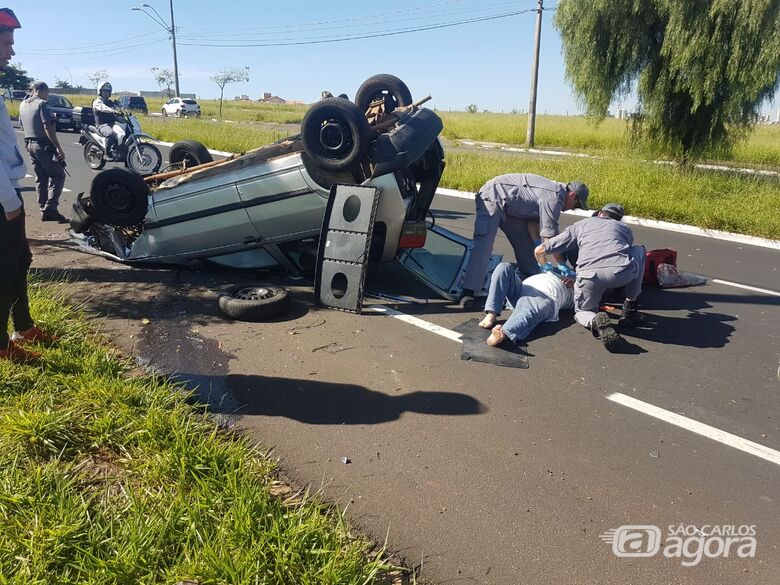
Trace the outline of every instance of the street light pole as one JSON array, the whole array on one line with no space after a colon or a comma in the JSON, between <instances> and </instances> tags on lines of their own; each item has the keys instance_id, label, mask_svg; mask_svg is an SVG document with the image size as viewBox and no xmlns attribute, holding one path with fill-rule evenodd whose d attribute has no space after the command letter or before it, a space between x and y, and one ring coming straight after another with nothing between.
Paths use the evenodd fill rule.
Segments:
<instances>
[{"instance_id":1,"label":"street light pole","mask_svg":"<svg viewBox=\"0 0 780 585\"><path fill-rule=\"evenodd\" d=\"M180 91L178 66L176 42L176 31L174 19L174 15L173 0L170 0L170 6L171 26L170 30L172 37L174 67L175 85L176 95L179 96L181 95Z\"/></svg>"},{"instance_id":2,"label":"street light pole","mask_svg":"<svg viewBox=\"0 0 780 585\"><path fill-rule=\"evenodd\" d=\"M141 7L133 7L131 10L141 11L166 30L171 35L173 51L174 71L174 78L176 95L180 96L180 91L178 65L176 41L176 33L174 15L173 0L170 0L170 13L171 23L169 27L166 22L153 6L146 3L142 4ZM148 8L153 11L157 18L148 12L143 8Z\"/></svg>"}]
</instances>

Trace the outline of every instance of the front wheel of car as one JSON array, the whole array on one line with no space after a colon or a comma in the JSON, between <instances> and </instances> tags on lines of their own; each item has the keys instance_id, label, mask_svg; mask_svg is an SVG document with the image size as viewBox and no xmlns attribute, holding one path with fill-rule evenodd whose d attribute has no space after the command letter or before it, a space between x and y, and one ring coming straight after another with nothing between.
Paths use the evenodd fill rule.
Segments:
<instances>
[{"instance_id":1,"label":"front wheel of car","mask_svg":"<svg viewBox=\"0 0 780 585\"><path fill-rule=\"evenodd\" d=\"M147 214L149 189L141 176L121 168L113 168L97 174L92 182L90 190L90 199L94 214L94 218L100 223L122 227L131 227L140 224Z\"/></svg>"},{"instance_id":2,"label":"front wheel of car","mask_svg":"<svg viewBox=\"0 0 780 585\"><path fill-rule=\"evenodd\" d=\"M316 103L308 110L302 122L301 129L302 140L307 152L316 164L326 170L341 171L350 168L364 157L368 149L370 138L370 128L364 113L353 103L340 98L327 98Z\"/></svg>"},{"instance_id":3,"label":"front wheel of car","mask_svg":"<svg viewBox=\"0 0 780 585\"><path fill-rule=\"evenodd\" d=\"M100 170L105 166L106 162L104 155L104 151L93 143L89 142L84 145L84 149L83 153L85 161L89 167L94 170Z\"/></svg>"},{"instance_id":4,"label":"front wheel of car","mask_svg":"<svg viewBox=\"0 0 780 585\"><path fill-rule=\"evenodd\" d=\"M384 99L385 111L389 113L398 107L410 106L413 102L411 93L407 86L402 80L395 76L388 74L380 74L371 77L364 82L357 91L355 98L355 103L361 112L365 113L372 102L380 99Z\"/></svg>"},{"instance_id":5,"label":"front wheel of car","mask_svg":"<svg viewBox=\"0 0 780 585\"><path fill-rule=\"evenodd\" d=\"M194 140L182 140L174 144L171 148L169 155L169 164L183 163L188 168L207 163L212 162L213 158L211 154L203 144Z\"/></svg>"},{"instance_id":6,"label":"front wheel of car","mask_svg":"<svg viewBox=\"0 0 780 585\"><path fill-rule=\"evenodd\" d=\"M127 158L127 165L131 170L140 175L149 175L155 173L160 169L162 162L162 155L159 149L155 145L146 143L138 143L129 152Z\"/></svg>"},{"instance_id":7,"label":"front wheel of car","mask_svg":"<svg viewBox=\"0 0 780 585\"><path fill-rule=\"evenodd\" d=\"M254 322L275 318L287 312L290 307L290 298L287 289L280 287L274 287L262 285L238 285L229 289L219 296L218 305L221 312L231 319Z\"/></svg>"}]
</instances>

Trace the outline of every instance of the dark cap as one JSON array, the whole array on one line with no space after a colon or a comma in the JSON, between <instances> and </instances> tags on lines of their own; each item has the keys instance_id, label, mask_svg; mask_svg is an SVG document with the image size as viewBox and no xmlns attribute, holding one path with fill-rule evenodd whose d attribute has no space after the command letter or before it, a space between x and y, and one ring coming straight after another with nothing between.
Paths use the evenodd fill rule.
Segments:
<instances>
[{"instance_id":1,"label":"dark cap","mask_svg":"<svg viewBox=\"0 0 780 585\"><path fill-rule=\"evenodd\" d=\"M589 209L587 202L589 195L589 191L588 187L584 183L578 182L569 182L566 189L570 192L574 192L577 197L580 206L584 211Z\"/></svg>"},{"instance_id":2,"label":"dark cap","mask_svg":"<svg viewBox=\"0 0 780 585\"><path fill-rule=\"evenodd\" d=\"M0 31L10 31L21 28L21 25L18 19L10 8L0 8Z\"/></svg>"},{"instance_id":3,"label":"dark cap","mask_svg":"<svg viewBox=\"0 0 780 585\"><path fill-rule=\"evenodd\" d=\"M619 204L615 203L608 203L608 204L603 205L599 212L613 219L620 221L623 217L625 213L623 206Z\"/></svg>"}]
</instances>

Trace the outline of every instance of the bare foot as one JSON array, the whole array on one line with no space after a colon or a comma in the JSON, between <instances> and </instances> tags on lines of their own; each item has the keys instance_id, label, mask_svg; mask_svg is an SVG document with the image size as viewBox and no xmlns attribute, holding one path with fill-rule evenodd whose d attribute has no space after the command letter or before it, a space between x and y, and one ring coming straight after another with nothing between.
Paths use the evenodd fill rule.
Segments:
<instances>
[{"instance_id":1,"label":"bare foot","mask_svg":"<svg viewBox=\"0 0 780 585\"><path fill-rule=\"evenodd\" d=\"M503 333L501 325L496 325L492 330L492 331L486 342L489 346L494 347L504 342L508 337Z\"/></svg>"},{"instance_id":2,"label":"bare foot","mask_svg":"<svg viewBox=\"0 0 780 585\"><path fill-rule=\"evenodd\" d=\"M482 321L479 322L479 327L486 329L491 329L495 326L496 320L496 316L493 312L488 312L485 316Z\"/></svg>"}]
</instances>

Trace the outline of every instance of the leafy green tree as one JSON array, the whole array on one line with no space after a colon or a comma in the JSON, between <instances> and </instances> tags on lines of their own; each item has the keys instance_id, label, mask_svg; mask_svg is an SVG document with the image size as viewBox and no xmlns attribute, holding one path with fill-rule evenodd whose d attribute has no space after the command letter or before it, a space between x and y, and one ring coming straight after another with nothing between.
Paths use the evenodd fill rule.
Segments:
<instances>
[{"instance_id":1,"label":"leafy green tree","mask_svg":"<svg viewBox=\"0 0 780 585\"><path fill-rule=\"evenodd\" d=\"M604 118L613 99L636 90L642 114L642 135L683 163L718 148L727 149L751 130L758 117L760 105L780 88L780 1L771 0L560 0L554 22L562 36L567 76L590 116Z\"/></svg>"},{"instance_id":2,"label":"leafy green tree","mask_svg":"<svg viewBox=\"0 0 780 585\"><path fill-rule=\"evenodd\" d=\"M153 67L150 69L161 92L169 99L173 97L175 92L170 87L174 85L175 79L174 73L169 69L161 69L158 67Z\"/></svg>"},{"instance_id":3,"label":"leafy green tree","mask_svg":"<svg viewBox=\"0 0 780 585\"><path fill-rule=\"evenodd\" d=\"M466 112L471 113L477 113L478 111L478 106L475 104L470 104L465 107Z\"/></svg>"},{"instance_id":4,"label":"leafy green tree","mask_svg":"<svg viewBox=\"0 0 780 585\"><path fill-rule=\"evenodd\" d=\"M7 89L29 89L33 82L33 79L27 75L27 71L21 68L21 66L17 64L11 64L2 72L0 72L0 88Z\"/></svg>"},{"instance_id":5,"label":"leafy green tree","mask_svg":"<svg viewBox=\"0 0 780 585\"><path fill-rule=\"evenodd\" d=\"M57 77L55 77L55 88L65 90L73 89L73 88L72 84L68 81Z\"/></svg>"}]
</instances>

